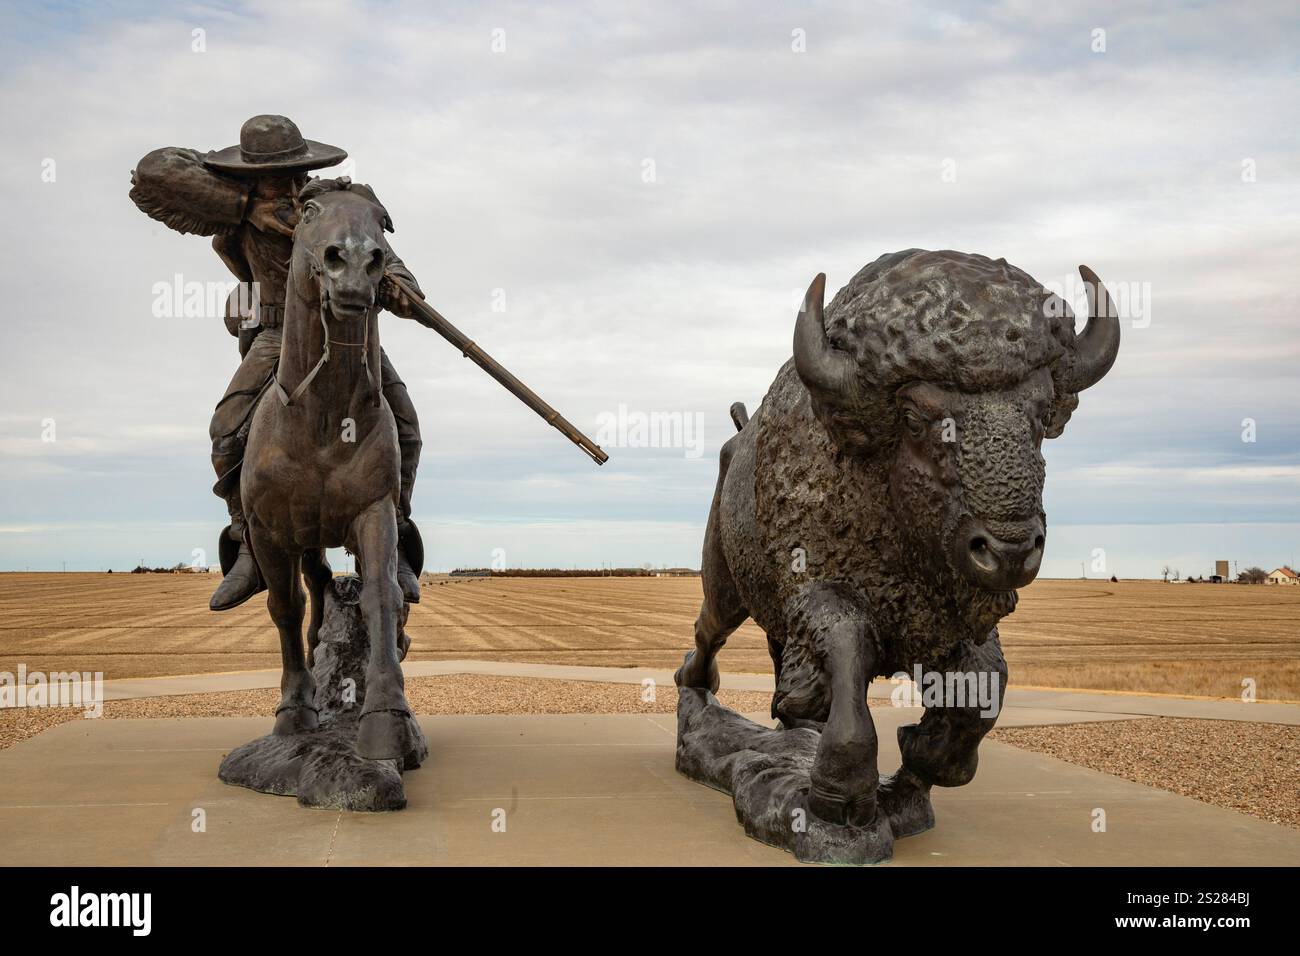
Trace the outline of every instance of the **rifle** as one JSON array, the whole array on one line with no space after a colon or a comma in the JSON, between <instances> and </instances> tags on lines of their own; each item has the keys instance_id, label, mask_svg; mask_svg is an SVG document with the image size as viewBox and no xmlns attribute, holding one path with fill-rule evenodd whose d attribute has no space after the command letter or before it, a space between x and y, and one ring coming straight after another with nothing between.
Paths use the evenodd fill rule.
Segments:
<instances>
[{"instance_id":1,"label":"rifle","mask_svg":"<svg viewBox=\"0 0 1300 956\"><path fill-rule=\"evenodd\" d=\"M385 276L412 304L416 312L415 320L439 334L530 408L584 451L598 465L603 465L608 459L608 455L557 411L495 360L427 303L407 284L391 272L385 272Z\"/></svg>"}]
</instances>

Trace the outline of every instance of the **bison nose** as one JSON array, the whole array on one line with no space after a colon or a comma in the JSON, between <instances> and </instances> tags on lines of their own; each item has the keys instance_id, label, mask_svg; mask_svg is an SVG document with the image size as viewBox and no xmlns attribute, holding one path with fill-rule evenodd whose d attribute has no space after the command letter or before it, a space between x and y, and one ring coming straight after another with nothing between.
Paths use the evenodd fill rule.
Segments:
<instances>
[{"instance_id":1,"label":"bison nose","mask_svg":"<svg viewBox=\"0 0 1300 956\"><path fill-rule=\"evenodd\" d=\"M1022 587L1034 580L1040 568L1045 540L1043 522L1039 519L1017 522L998 522L996 535L988 523L977 519L968 519L957 539L959 550L958 565L972 582L981 587L994 590L1008 590Z\"/></svg>"}]
</instances>

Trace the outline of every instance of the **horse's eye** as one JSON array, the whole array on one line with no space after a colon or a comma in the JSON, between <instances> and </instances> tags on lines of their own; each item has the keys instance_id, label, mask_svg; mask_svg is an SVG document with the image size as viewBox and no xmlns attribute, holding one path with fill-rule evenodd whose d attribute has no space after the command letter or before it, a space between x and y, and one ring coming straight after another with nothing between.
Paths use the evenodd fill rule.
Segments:
<instances>
[{"instance_id":1,"label":"horse's eye","mask_svg":"<svg viewBox=\"0 0 1300 956\"><path fill-rule=\"evenodd\" d=\"M382 250L377 249L372 251L367 266L367 270L373 273L382 270L384 263L385 257Z\"/></svg>"},{"instance_id":2,"label":"horse's eye","mask_svg":"<svg viewBox=\"0 0 1300 956\"><path fill-rule=\"evenodd\" d=\"M337 246L329 246L324 253L324 261L327 267L336 268L343 266L343 259L341 252Z\"/></svg>"}]
</instances>

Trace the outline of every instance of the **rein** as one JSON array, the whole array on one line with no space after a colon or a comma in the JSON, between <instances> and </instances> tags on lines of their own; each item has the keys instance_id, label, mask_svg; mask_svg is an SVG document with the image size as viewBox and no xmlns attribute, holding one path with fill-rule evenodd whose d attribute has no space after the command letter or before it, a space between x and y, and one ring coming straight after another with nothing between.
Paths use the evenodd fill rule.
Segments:
<instances>
[{"instance_id":1,"label":"rein","mask_svg":"<svg viewBox=\"0 0 1300 956\"><path fill-rule=\"evenodd\" d=\"M287 393L278 380L278 366L272 377L272 385L283 406L288 407L304 393L330 358L330 345L345 347L361 347L363 351L363 360L367 381L374 396L373 406L379 408L382 392L375 384L369 361L368 344L370 320L370 311L366 313L362 342L339 342L330 338L328 321L326 317L328 306L328 293L320 287L318 283L320 305L319 316L324 333L324 342L320 358L291 394ZM313 281L317 280L322 270L315 257L308 252L310 273Z\"/></svg>"}]
</instances>

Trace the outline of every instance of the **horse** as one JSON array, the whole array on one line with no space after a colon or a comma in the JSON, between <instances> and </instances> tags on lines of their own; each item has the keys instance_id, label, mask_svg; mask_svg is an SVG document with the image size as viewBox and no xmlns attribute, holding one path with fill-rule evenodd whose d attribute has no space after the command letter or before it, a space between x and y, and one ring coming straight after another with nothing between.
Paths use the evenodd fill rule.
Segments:
<instances>
[{"instance_id":1,"label":"horse","mask_svg":"<svg viewBox=\"0 0 1300 956\"><path fill-rule=\"evenodd\" d=\"M325 589L332 577L324 549L342 546L355 555L362 584L360 607L370 642L356 752L365 759L402 758L414 748L400 662L405 653L404 598L397 579L398 515L400 486L398 437L394 417L382 393L378 320L379 288L390 251L384 233L392 228L386 211L369 188L345 179L311 181L300 194L302 208L289 265L279 364L253 415L240 480L250 542L268 591L268 611L279 632L282 659L281 700L275 712L274 735L309 733L320 727L311 668L323 618ZM305 604L300 578L307 577L312 608L304 657L302 632Z\"/></svg>"}]
</instances>

